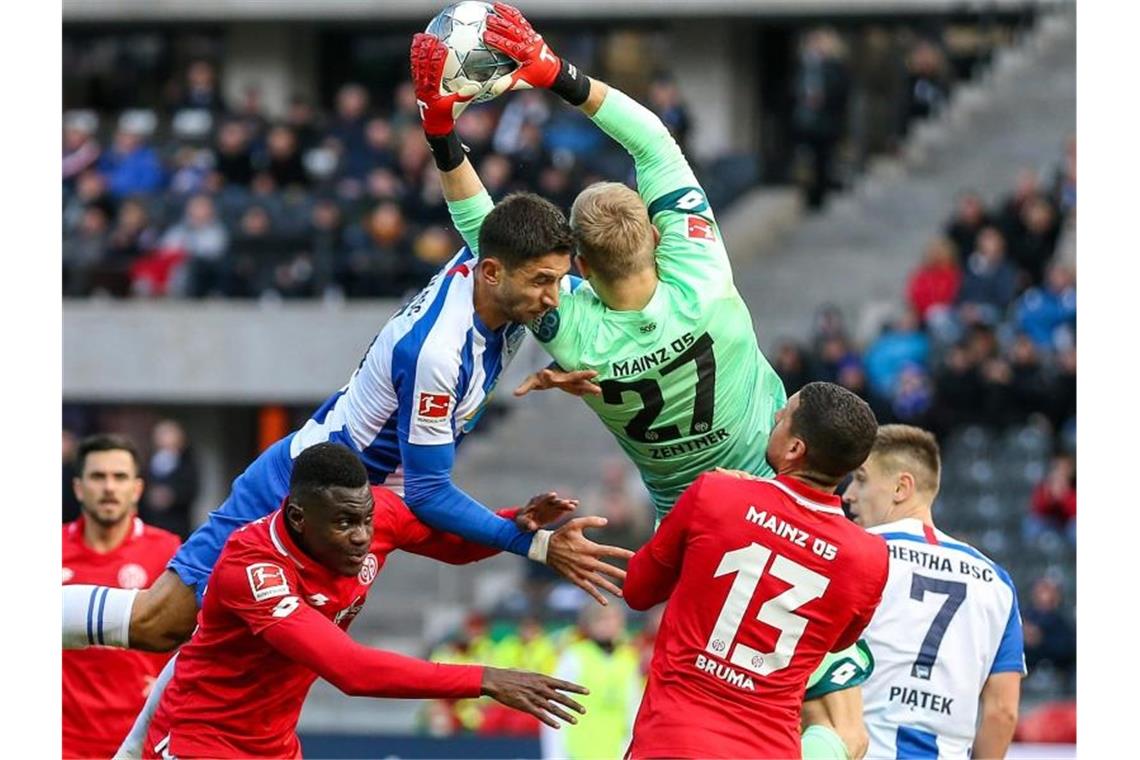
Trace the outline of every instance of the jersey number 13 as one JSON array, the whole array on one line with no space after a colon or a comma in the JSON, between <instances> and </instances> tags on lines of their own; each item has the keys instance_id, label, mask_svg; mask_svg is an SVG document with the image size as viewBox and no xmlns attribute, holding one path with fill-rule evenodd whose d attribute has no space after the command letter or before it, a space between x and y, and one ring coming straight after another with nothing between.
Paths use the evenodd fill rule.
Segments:
<instances>
[{"instance_id":1,"label":"jersey number 13","mask_svg":"<svg viewBox=\"0 0 1140 760\"><path fill-rule=\"evenodd\" d=\"M829 584L828 578L778 554L768 567L773 551L759 544L753 543L748 546L725 553L713 577L736 574L706 645L707 652L758 675L765 676L788 666L809 620L794 612L808 602L821 597ZM773 652L761 652L735 640L747 610L765 570L774 577L791 584L791 588L764 602L757 611L756 620L780 630Z\"/></svg>"}]
</instances>

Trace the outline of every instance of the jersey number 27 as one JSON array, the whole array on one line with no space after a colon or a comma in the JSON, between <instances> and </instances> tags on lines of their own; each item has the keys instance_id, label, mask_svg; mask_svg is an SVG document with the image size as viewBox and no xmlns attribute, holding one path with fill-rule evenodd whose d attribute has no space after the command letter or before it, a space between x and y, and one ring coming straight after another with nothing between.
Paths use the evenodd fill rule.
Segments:
<instances>
[{"instance_id":1,"label":"jersey number 27","mask_svg":"<svg viewBox=\"0 0 1140 760\"><path fill-rule=\"evenodd\" d=\"M773 551L759 544L751 544L724 554L713 577L735 574L734 580L707 642L706 652L763 677L788 666L808 622L806 618L795 614L795 610L812 600L822 596L830 582L828 578L778 554L768 568ZM734 640L765 569L774 577L791 584L791 588L766 601L758 610L756 620L780 630L773 652L761 652Z\"/></svg>"}]
</instances>

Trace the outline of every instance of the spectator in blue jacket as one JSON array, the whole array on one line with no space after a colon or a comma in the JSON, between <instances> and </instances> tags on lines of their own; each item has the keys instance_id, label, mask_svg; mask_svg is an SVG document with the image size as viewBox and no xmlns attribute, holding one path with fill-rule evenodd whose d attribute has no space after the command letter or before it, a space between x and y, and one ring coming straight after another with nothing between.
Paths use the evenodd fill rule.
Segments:
<instances>
[{"instance_id":1,"label":"spectator in blue jacket","mask_svg":"<svg viewBox=\"0 0 1140 760\"><path fill-rule=\"evenodd\" d=\"M117 198L124 198L132 195L154 193L164 189L164 171L156 151L147 145L143 135L128 128L120 128L116 133L111 150L107 151L99 163L99 169L106 177L111 194Z\"/></svg>"},{"instance_id":2,"label":"spectator in blue jacket","mask_svg":"<svg viewBox=\"0 0 1140 760\"><path fill-rule=\"evenodd\" d=\"M1075 275L1068 266L1058 263L1048 268L1044 285L1028 289L1015 304L1015 320L1019 329L1031 338L1039 349L1052 351L1056 348L1060 330L1075 330L1076 316L1076 298Z\"/></svg>"},{"instance_id":3,"label":"spectator in blue jacket","mask_svg":"<svg viewBox=\"0 0 1140 760\"><path fill-rule=\"evenodd\" d=\"M908 309L868 347L863 360L871 390L881 398L891 398L894 394L897 380L904 368L911 365L925 366L929 352L929 338L921 331L917 317Z\"/></svg>"},{"instance_id":4,"label":"spectator in blue jacket","mask_svg":"<svg viewBox=\"0 0 1140 760\"><path fill-rule=\"evenodd\" d=\"M985 323L993 325L1000 321L1015 296L1017 272L1006 256L1004 235L996 228L991 226L983 229L978 236L976 250L968 257L958 298L960 318L967 324Z\"/></svg>"}]
</instances>

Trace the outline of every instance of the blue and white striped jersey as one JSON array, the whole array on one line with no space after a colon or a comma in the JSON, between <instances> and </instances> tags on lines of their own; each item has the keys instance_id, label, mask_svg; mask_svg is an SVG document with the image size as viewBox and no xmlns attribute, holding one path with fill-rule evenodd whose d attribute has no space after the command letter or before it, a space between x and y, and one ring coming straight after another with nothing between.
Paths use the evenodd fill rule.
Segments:
<instances>
[{"instance_id":1,"label":"blue and white striped jersey","mask_svg":"<svg viewBox=\"0 0 1140 760\"><path fill-rule=\"evenodd\" d=\"M346 385L328 398L292 439L289 455L293 458L310 445L326 441L340 442L359 451L374 484L386 483L402 494L402 442L422 446L457 443L475 426L491 396L500 375L517 352L525 336L526 327L512 323L493 331L482 324L473 307L474 256L466 246L431 279L428 285L399 310L378 333Z\"/></svg>"},{"instance_id":2,"label":"blue and white striped jersey","mask_svg":"<svg viewBox=\"0 0 1140 760\"><path fill-rule=\"evenodd\" d=\"M975 549L915 519L904 519L869 529L887 540L889 555L889 575L881 603L863 636L876 660L873 673L863 686L864 717L871 738L867 758L968 758L974 740L980 693L989 675L1002 672L1025 672L1022 630L1016 590L1007 572Z\"/></svg>"},{"instance_id":3,"label":"blue and white striped jersey","mask_svg":"<svg viewBox=\"0 0 1140 760\"><path fill-rule=\"evenodd\" d=\"M398 492L421 521L466 539L525 556L535 536L492 512L451 483L451 474L457 443L475 426L501 374L522 343L527 328L511 323L493 331L481 322L474 309L474 255L465 247L409 302L398 311L379 332L346 385L330 397L301 428L267 449L234 481L229 496L187 540L169 564L183 582L194 588L200 601L214 563L232 530L275 511L288 493L294 459L306 448L328 440L357 450L373 484L383 484Z\"/></svg>"}]
</instances>

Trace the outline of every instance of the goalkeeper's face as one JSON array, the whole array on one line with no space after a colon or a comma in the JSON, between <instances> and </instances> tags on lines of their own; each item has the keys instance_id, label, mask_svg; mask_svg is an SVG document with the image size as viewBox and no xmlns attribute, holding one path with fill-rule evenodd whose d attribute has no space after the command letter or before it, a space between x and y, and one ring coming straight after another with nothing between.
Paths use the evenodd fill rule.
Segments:
<instances>
[{"instance_id":1,"label":"goalkeeper's face","mask_svg":"<svg viewBox=\"0 0 1140 760\"><path fill-rule=\"evenodd\" d=\"M570 270L570 256L568 252L553 252L510 268L503 267L496 287L495 298L499 310L507 320L517 323L528 323L540 317L549 310L558 306L560 281Z\"/></svg>"}]
</instances>

